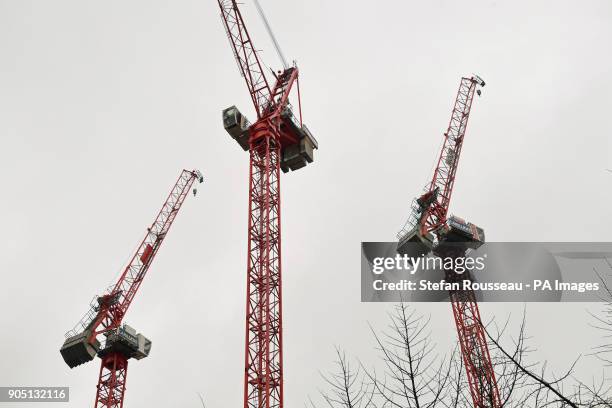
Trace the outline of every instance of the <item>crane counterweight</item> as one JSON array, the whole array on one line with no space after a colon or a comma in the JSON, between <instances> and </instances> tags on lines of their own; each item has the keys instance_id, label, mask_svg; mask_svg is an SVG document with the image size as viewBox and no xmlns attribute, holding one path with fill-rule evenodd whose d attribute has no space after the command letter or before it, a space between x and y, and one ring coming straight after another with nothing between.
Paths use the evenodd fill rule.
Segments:
<instances>
[{"instance_id":1,"label":"crane counterweight","mask_svg":"<svg viewBox=\"0 0 612 408\"><path fill-rule=\"evenodd\" d=\"M89 338L91 333L88 331L84 331L66 339L60 350L61 355L68 366L72 368L88 362L94 359L100 348L100 342L95 338L92 342Z\"/></svg>"}]
</instances>

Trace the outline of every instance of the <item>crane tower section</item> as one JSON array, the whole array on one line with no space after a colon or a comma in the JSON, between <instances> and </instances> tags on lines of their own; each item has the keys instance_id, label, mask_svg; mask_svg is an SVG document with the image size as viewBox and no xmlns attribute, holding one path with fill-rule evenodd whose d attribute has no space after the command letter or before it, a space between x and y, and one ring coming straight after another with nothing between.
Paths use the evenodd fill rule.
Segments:
<instances>
[{"instance_id":1,"label":"crane tower section","mask_svg":"<svg viewBox=\"0 0 612 408\"><path fill-rule=\"evenodd\" d=\"M226 32L241 74L244 78L256 113L256 122L251 122L234 105L222 111L223 126L227 132L250 155L247 268L246 323L244 386L244 408L283 408L282 312L280 173L298 170L313 162L314 152L318 147L316 139L303 123L297 65L289 66L283 61L284 69L276 72L272 71L273 80L269 82L247 29L237 2L233 0L217 0ZM292 89L297 89L297 117L289 100ZM272 39L282 61L284 58L277 41ZM273 38L269 24L264 16L264 25ZM259 13L263 16L262 8L256 3Z\"/></svg>"},{"instance_id":2,"label":"crane tower section","mask_svg":"<svg viewBox=\"0 0 612 408\"><path fill-rule=\"evenodd\" d=\"M474 94L480 95L485 83L479 76L474 76L461 78L448 129L444 134L442 147L438 156L433 176L425 188L424 193L412 202L410 219L398 234L398 253L416 257L431 253L436 256L456 258L465 256L468 250L477 248L485 242L484 231L479 227L456 216L449 216L448 212L467 126L470 115ZM472 290L454 290L449 293L455 323L472 399L475 408L501 408L501 401L495 375L475 295ZM445 278L449 282L470 278L469 273L461 275L452 270L447 270Z\"/></svg>"}]
</instances>

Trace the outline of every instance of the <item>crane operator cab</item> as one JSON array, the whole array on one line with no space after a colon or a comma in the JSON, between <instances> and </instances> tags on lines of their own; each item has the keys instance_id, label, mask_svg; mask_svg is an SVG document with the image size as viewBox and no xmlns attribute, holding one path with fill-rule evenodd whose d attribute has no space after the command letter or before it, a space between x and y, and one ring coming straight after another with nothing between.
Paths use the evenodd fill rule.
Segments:
<instances>
[{"instance_id":1,"label":"crane operator cab","mask_svg":"<svg viewBox=\"0 0 612 408\"><path fill-rule=\"evenodd\" d=\"M283 172L294 171L306 166L308 163L312 163L314 159L314 150L318 148L318 143L306 125L300 125L290 108L286 107L281 114L282 121L281 126L281 132L290 134L295 136L299 141L295 143L282 146L281 153L281 161L280 166ZM222 111L223 126L228 133L241 147L245 151L249 150L249 130L251 126L250 122L234 105Z\"/></svg>"}]
</instances>

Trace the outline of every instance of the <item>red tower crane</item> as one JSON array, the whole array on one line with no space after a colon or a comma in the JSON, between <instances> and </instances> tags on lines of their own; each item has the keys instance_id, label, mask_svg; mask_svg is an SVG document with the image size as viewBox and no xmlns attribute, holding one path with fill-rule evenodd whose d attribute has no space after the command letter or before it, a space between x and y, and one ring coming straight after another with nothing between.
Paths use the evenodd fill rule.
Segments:
<instances>
[{"instance_id":1,"label":"red tower crane","mask_svg":"<svg viewBox=\"0 0 612 408\"><path fill-rule=\"evenodd\" d=\"M122 325L123 319L147 273L152 262L195 180L202 182L203 178L200 172L196 170L191 171L183 170L152 225L148 228L145 236L115 284L108 288L103 295L94 297L86 314L72 330L66 333L66 339L60 350L62 356L67 365L72 368L92 360L97 355L101 358L101 364L94 408L108 407L117 408L123 407L128 362L130 358L141 359L148 356L152 342L126 324ZM104 347L98 339L99 334L106 337Z\"/></svg>"},{"instance_id":2,"label":"red tower crane","mask_svg":"<svg viewBox=\"0 0 612 408\"><path fill-rule=\"evenodd\" d=\"M313 150L318 148L316 140L302 121L297 65L287 66L265 17L264 22L285 67L282 71L272 72L274 83L268 80L236 0L217 0L226 32L241 73L245 80L258 118L253 125L233 106L224 110L222 116L225 129L250 156L246 320L245 370L244 375L244 408L283 408L281 249L280 170L287 171L300 169L313 161ZM295 116L288 97L295 84L297 89L299 120ZM263 16L259 4L255 2L259 12Z\"/></svg>"},{"instance_id":3,"label":"red tower crane","mask_svg":"<svg viewBox=\"0 0 612 408\"><path fill-rule=\"evenodd\" d=\"M462 77L448 128L444 136L443 144L431 182L426 185L424 194L413 201L411 217L399 234L398 252L402 254L421 255L431 252L435 255L443 257L464 257L467 250L477 248L484 243L484 231L475 225L455 216L448 216L449 205L455 181L458 164L473 100L475 93L480 94L485 83L479 76ZM462 354L474 407L481 408L501 408L500 397L475 294L472 290L457 290L449 293ZM465 274L461 278L453 271L446 271L447 282L465 278Z\"/></svg>"}]
</instances>

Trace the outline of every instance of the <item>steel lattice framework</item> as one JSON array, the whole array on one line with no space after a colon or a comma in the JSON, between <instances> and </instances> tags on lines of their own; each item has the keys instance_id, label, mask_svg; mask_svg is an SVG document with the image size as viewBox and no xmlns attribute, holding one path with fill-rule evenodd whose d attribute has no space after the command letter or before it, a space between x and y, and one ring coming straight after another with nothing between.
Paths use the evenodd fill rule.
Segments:
<instances>
[{"instance_id":1,"label":"steel lattice framework","mask_svg":"<svg viewBox=\"0 0 612 408\"><path fill-rule=\"evenodd\" d=\"M461 78L448 129L444 134L443 143L431 181L425 188L425 193L415 200L411 218L398 237L403 238L411 230L418 229L421 236L425 236L429 233L434 234L438 240L438 245L444 238L445 228L460 156L475 93L479 92L478 87L484 85L484 81L477 76ZM476 298L473 290L460 290L449 292L455 322L473 403L475 408L501 408L501 401ZM436 255L456 257L465 255L465 249L446 245L439 245L433 249ZM446 281L452 282L458 280L458 275L452 271L448 271Z\"/></svg>"},{"instance_id":2,"label":"steel lattice framework","mask_svg":"<svg viewBox=\"0 0 612 408\"><path fill-rule=\"evenodd\" d=\"M113 301L107 307L103 307L94 326L92 337L112 329L119 327L127 310L131 304L146 275L153 260L164 240L195 180L201 177L197 171L183 170L168 196L152 225L148 228L145 236L115 285L105 297Z\"/></svg>"},{"instance_id":3,"label":"steel lattice framework","mask_svg":"<svg viewBox=\"0 0 612 408\"><path fill-rule=\"evenodd\" d=\"M125 315L144 279L157 253L185 200L195 180L203 181L201 173L196 170L183 170L177 180L152 224L147 230L145 236L115 284L108 289L105 294L95 299L92 303L90 309L77 325L65 335L68 338L82 332L88 333L87 343L92 344L96 343L96 337L109 332L120 327ZM101 359L101 364L94 408L122 408L123 404L129 356L114 350L107 351L102 350L99 355Z\"/></svg>"},{"instance_id":4,"label":"steel lattice framework","mask_svg":"<svg viewBox=\"0 0 612 408\"><path fill-rule=\"evenodd\" d=\"M101 358L101 364L94 408L105 407L123 407L123 402L125 393L125 389L127 377L128 359L123 355L119 353L111 353Z\"/></svg>"},{"instance_id":5,"label":"steel lattice framework","mask_svg":"<svg viewBox=\"0 0 612 408\"><path fill-rule=\"evenodd\" d=\"M487 343L481 320L479 309L474 292L470 290L462 290L460 291L451 291L450 296L454 318L458 333L459 340L473 403L475 408L500 408L502 405Z\"/></svg>"},{"instance_id":6,"label":"steel lattice framework","mask_svg":"<svg viewBox=\"0 0 612 408\"><path fill-rule=\"evenodd\" d=\"M246 326L245 371L245 407L259 408L264 407L282 407L283 395L282 369L281 252L280 196L279 164L280 148L277 138L264 121L258 129L262 136L250 142L250 168L248 246Z\"/></svg>"},{"instance_id":7,"label":"steel lattice framework","mask_svg":"<svg viewBox=\"0 0 612 408\"><path fill-rule=\"evenodd\" d=\"M437 194L436 198L424 214L420 224L424 232L433 232L446 222L449 207L459 161L475 91L478 83L475 78L465 78L461 79L448 128L444 135L444 140L432 179L428 188L429 194Z\"/></svg>"},{"instance_id":8,"label":"steel lattice framework","mask_svg":"<svg viewBox=\"0 0 612 408\"><path fill-rule=\"evenodd\" d=\"M147 229L147 233L117 282L111 291L104 297L114 300L106 307L102 307L100 311L91 336L95 336L120 326L123 318L141 285L152 262L176 217L195 180L202 178L198 171L183 170L168 196L152 225ZM94 408L122 408L127 374L128 357L118 352L113 352L101 358L101 366Z\"/></svg>"},{"instance_id":9,"label":"steel lattice framework","mask_svg":"<svg viewBox=\"0 0 612 408\"><path fill-rule=\"evenodd\" d=\"M270 88L258 56L246 27L240 11L235 0L217 0L221 10L222 18L231 47L238 64L241 75L244 77L256 111L259 118L270 98Z\"/></svg>"},{"instance_id":10,"label":"steel lattice framework","mask_svg":"<svg viewBox=\"0 0 612 408\"><path fill-rule=\"evenodd\" d=\"M298 69L295 65L273 74L276 79L271 87L262 69L262 65L235 0L217 0L227 34L241 73L245 80L258 118L256 122L248 128L248 148L250 156L247 281L244 389L244 408L283 408L282 306L280 176L284 148L299 146L305 131L301 122L301 104L299 100L299 83L297 87L298 93L299 121L293 116L289 103L289 96L294 84L298 84Z\"/></svg>"}]
</instances>

